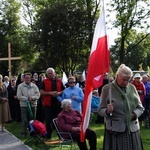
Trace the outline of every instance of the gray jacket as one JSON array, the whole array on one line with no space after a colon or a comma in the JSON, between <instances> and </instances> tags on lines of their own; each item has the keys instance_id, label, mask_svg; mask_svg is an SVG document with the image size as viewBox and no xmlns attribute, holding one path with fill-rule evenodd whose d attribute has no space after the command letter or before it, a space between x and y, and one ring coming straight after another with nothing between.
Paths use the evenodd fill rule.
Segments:
<instances>
[{"instance_id":1,"label":"gray jacket","mask_svg":"<svg viewBox=\"0 0 150 150\"><path fill-rule=\"evenodd\" d=\"M30 83L30 85L25 84L25 82L22 82L24 83L19 84L17 90L17 96L20 101L20 106L23 107L27 107L26 100L27 102L28 98L32 98L33 99L33 103L31 103L31 105L32 107L37 106L37 101L40 97L40 93L38 88L34 83Z\"/></svg>"},{"instance_id":2,"label":"gray jacket","mask_svg":"<svg viewBox=\"0 0 150 150\"><path fill-rule=\"evenodd\" d=\"M129 83L126 88L126 93L124 93L121 89L119 90L117 89L112 85L117 81L113 81L113 83L110 83L111 85L108 84L103 87L101 97L101 101L100 106L98 112L101 116L105 117L105 119L106 129L111 131L118 132L124 132L127 128L127 122L126 117L127 119L127 113L129 113L130 112L126 112L123 101L125 100L123 96L125 94L126 94L129 99L130 103L129 101L131 111L135 113L137 117L135 120L131 120L130 123L130 131L133 132L134 132L140 129L138 118L143 112L144 110L144 108L141 103L140 99L136 90L134 86ZM110 115L106 114L106 111L107 105L109 102L109 89L111 86L111 98L113 106L112 118Z\"/></svg>"}]
</instances>

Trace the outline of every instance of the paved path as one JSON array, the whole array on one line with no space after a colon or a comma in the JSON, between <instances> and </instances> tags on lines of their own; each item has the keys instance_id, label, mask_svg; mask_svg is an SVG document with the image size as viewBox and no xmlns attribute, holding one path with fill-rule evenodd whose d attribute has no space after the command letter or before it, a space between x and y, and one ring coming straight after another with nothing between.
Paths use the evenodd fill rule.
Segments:
<instances>
[{"instance_id":1,"label":"paved path","mask_svg":"<svg viewBox=\"0 0 150 150\"><path fill-rule=\"evenodd\" d=\"M32 148L31 148L23 143L23 142L18 139L13 135L10 133L5 129L4 132L0 131L0 150L32 150ZM1 126L0 128L1 130Z\"/></svg>"}]
</instances>

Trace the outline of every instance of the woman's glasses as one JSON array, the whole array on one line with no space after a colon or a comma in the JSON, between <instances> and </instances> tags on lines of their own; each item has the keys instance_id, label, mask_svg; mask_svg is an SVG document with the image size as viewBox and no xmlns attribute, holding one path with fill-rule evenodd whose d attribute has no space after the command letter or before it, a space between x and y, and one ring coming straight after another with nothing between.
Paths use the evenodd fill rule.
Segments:
<instances>
[{"instance_id":1,"label":"woman's glasses","mask_svg":"<svg viewBox=\"0 0 150 150\"><path fill-rule=\"evenodd\" d=\"M70 84L76 83L74 82L67 82Z\"/></svg>"}]
</instances>

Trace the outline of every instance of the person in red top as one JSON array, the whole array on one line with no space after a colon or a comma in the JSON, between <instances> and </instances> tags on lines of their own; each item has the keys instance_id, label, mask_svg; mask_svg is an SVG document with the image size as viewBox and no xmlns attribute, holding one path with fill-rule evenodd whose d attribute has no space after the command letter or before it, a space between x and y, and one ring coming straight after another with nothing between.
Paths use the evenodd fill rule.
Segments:
<instances>
[{"instance_id":1,"label":"person in red top","mask_svg":"<svg viewBox=\"0 0 150 150\"><path fill-rule=\"evenodd\" d=\"M62 108L61 109L61 104L57 99L56 97L59 95L61 95L64 89L63 83L62 83L61 79L57 78L55 71L53 68L48 68L46 71L47 78L43 80L41 88L40 93L42 97L44 107L44 111L46 124L47 134L47 138L50 139L52 134L52 120L57 117L57 115L61 112Z\"/></svg>"},{"instance_id":2,"label":"person in red top","mask_svg":"<svg viewBox=\"0 0 150 150\"><path fill-rule=\"evenodd\" d=\"M144 99L144 97L146 94L145 86L144 85L141 81L141 77L139 73L136 73L134 76L134 78L132 82L131 82L136 88L140 97L141 102L143 103Z\"/></svg>"},{"instance_id":3,"label":"person in red top","mask_svg":"<svg viewBox=\"0 0 150 150\"><path fill-rule=\"evenodd\" d=\"M133 84L135 86L140 98L140 99L143 105L144 99L145 94L146 96L146 90L144 85L142 81L141 82L141 77L139 73L136 73L133 78L133 81L130 83ZM144 117L145 119L144 114L142 114L139 118L139 120L142 126L144 126Z\"/></svg>"}]
</instances>

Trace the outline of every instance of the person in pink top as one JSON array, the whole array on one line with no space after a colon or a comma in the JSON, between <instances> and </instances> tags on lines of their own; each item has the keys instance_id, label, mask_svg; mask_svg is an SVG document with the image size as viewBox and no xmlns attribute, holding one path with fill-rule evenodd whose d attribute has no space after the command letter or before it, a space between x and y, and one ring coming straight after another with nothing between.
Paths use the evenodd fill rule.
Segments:
<instances>
[{"instance_id":1,"label":"person in pink top","mask_svg":"<svg viewBox=\"0 0 150 150\"><path fill-rule=\"evenodd\" d=\"M141 102L143 103L144 99L144 97L146 94L146 90L144 85L141 80L141 77L139 73L136 73L134 76L134 78L132 82L131 82L136 88L140 97Z\"/></svg>"},{"instance_id":2,"label":"person in pink top","mask_svg":"<svg viewBox=\"0 0 150 150\"><path fill-rule=\"evenodd\" d=\"M146 94L146 90L144 85L142 81L141 80L141 75L138 73L136 73L133 78L133 81L130 83L133 84L135 86L138 93L141 101L143 105L144 101L144 97ZM140 123L143 127L144 125L144 117L145 119L144 114L142 114L139 118Z\"/></svg>"}]
</instances>

